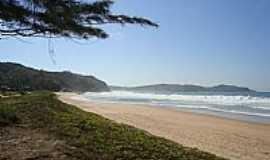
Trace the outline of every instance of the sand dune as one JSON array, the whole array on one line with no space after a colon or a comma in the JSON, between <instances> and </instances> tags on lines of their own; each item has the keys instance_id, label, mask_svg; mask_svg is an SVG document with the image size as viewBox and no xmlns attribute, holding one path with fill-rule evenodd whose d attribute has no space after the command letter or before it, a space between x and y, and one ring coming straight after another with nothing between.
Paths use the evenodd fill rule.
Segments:
<instances>
[{"instance_id":1,"label":"sand dune","mask_svg":"<svg viewBox=\"0 0 270 160\"><path fill-rule=\"evenodd\" d=\"M166 138L187 146L194 147L234 160L270 160L270 125L266 124L259 124L227 119L218 117L180 111L170 108L153 107L144 105L118 104L98 103L74 99L74 96L80 96L73 93L58 93L60 101L75 105L86 111L93 112L118 122L128 124L145 130L155 135Z\"/></svg>"}]
</instances>

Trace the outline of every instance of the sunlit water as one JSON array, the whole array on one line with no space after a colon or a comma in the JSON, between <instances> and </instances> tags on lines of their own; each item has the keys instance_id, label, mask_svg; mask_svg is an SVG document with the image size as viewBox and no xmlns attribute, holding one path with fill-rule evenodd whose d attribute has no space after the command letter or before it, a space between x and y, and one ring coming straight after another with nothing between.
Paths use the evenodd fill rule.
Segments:
<instances>
[{"instance_id":1,"label":"sunlit water","mask_svg":"<svg viewBox=\"0 0 270 160\"><path fill-rule=\"evenodd\" d=\"M190 111L216 115L230 118L234 118L248 121L252 121L264 123L270 123L270 93L255 92L247 93L235 93L237 92L229 93L220 93L195 92L171 94L170 95L162 94L140 93L131 92L125 91L111 91L113 92L93 93L87 93L83 94L84 98L94 101L110 103L124 103L141 104L145 104L162 107L174 107L181 110L186 110Z\"/></svg>"}]
</instances>

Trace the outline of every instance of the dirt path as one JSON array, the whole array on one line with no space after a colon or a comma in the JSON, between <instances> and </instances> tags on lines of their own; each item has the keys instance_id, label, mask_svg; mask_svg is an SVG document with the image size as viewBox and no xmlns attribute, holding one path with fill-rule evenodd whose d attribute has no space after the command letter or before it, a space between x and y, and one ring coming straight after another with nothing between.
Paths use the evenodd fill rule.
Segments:
<instances>
[{"instance_id":1,"label":"dirt path","mask_svg":"<svg viewBox=\"0 0 270 160\"><path fill-rule=\"evenodd\" d=\"M0 127L0 160L33 160L37 159L41 160L50 159L64 160L67 158L65 154L65 142L54 139L43 133L39 130L35 130L26 128L16 127Z\"/></svg>"}]
</instances>

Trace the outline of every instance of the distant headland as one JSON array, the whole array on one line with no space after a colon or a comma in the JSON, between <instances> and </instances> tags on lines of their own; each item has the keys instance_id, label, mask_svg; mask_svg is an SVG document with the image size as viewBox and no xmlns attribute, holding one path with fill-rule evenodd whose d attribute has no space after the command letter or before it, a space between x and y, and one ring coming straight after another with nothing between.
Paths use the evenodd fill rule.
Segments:
<instances>
[{"instance_id":1,"label":"distant headland","mask_svg":"<svg viewBox=\"0 0 270 160\"><path fill-rule=\"evenodd\" d=\"M158 93L168 93L187 92L257 92L254 90L250 89L246 87L242 87L231 85L224 85L224 84L211 87L207 87L196 85L190 85L170 84L155 84L153 85L149 85L133 87L127 87L111 86L109 87L113 90L132 91L139 92Z\"/></svg>"}]
</instances>

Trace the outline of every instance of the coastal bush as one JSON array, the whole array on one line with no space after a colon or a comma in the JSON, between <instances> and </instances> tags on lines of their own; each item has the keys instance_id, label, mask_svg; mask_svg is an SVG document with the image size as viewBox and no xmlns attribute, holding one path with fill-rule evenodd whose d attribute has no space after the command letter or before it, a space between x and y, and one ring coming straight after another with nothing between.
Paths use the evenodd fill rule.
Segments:
<instances>
[{"instance_id":1,"label":"coastal bush","mask_svg":"<svg viewBox=\"0 0 270 160\"><path fill-rule=\"evenodd\" d=\"M0 127L3 126L5 126L17 123L18 122L18 118L16 114L15 108L13 107L11 107L7 105L5 106L1 106L0 109Z\"/></svg>"}]
</instances>

